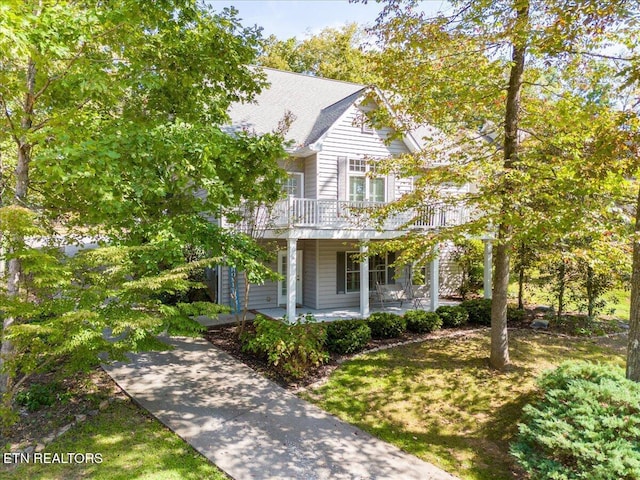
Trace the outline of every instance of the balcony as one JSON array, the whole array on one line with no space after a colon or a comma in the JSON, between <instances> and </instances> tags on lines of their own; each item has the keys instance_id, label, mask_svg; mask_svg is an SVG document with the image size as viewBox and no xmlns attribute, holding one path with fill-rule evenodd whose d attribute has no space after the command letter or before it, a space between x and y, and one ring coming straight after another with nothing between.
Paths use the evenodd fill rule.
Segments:
<instances>
[{"instance_id":1,"label":"balcony","mask_svg":"<svg viewBox=\"0 0 640 480\"><path fill-rule=\"evenodd\" d=\"M272 208L261 206L250 213L247 209L235 212L245 219L235 224L236 228L248 232L252 227L272 230L296 228L317 229L351 229L356 230L379 229L384 230L417 229L434 229L459 225L469 221L469 210L464 206L435 205L424 208L420 212L410 211L395 213L381 223L371 215L385 203L361 201L357 202L319 199L289 198L277 202Z\"/></svg>"}]
</instances>

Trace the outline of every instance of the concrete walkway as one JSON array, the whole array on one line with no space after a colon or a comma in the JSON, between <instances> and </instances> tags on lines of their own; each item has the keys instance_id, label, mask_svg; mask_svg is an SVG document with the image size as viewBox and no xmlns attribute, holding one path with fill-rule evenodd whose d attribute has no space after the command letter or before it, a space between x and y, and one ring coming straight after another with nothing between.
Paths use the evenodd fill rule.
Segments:
<instances>
[{"instance_id":1,"label":"concrete walkway","mask_svg":"<svg viewBox=\"0 0 640 480\"><path fill-rule=\"evenodd\" d=\"M453 476L349 425L302 400L263 377L232 357L199 338L171 338L170 343L175 346L175 350L134 355L130 363L107 366L106 371L131 397L215 464L236 480L299 479L331 479L456 480Z\"/></svg>"}]
</instances>

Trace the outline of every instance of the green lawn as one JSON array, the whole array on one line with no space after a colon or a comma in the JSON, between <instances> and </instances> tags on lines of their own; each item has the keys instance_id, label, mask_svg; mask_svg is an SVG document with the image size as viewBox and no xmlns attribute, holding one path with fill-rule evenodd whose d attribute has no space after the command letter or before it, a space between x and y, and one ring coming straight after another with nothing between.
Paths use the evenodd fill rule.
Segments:
<instances>
[{"instance_id":1,"label":"green lawn","mask_svg":"<svg viewBox=\"0 0 640 480\"><path fill-rule=\"evenodd\" d=\"M125 480L157 480L204 479L223 480L229 478L178 437L156 420L146 415L130 401L116 401L95 417L72 429L49 446L45 451L50 452L100 453L102 457L102 464L36 464L22 465L10 472L0 469L0 477L6 480L43 479L51 480L92 479Z\"/></svg>"},{"instance_id":2,"label":"green lawn","mask_svg":"<svg viewBox=\"0 0 640 480\"><path fill-rule=\"evenodd\" d=\"M606 315L612 315L622 320L628 321L629 317L630 303L630 294L629 290L618 288L607 293L602 297L606 302L606 306L602 309L601 314ZM553 305L551 295L537 284L532 282L525 285L524 294L524 300L525 304L538 305ZM509 284L509 292L510 302L516 303L518 287L516 281ZM566 308L569 311L580 311L579 306L568 298Z\"/></svg>"},{"instance_id":3,"label":"green lawn","mask_svg":"<svg viewBox=\"0 0 640 480\"><path fill-rule=\"evenodd\" d=\"M454 339L437 339L369 354L341 365L332 375L328 383L306 394L307 398L328 411L384 440L389 442L464 479L517 479L517 468L508 454L508 445L517 430L516 425L522 408L535 394L534 379L540 372L568 359L582 359L623 365L624 341L608 339L609 346L598 345L592 341L558 338L529 331L513 331L510 338L511 356L514 367L507 373L498 373L487 368L489 345L488 332L477 333Z\"/></svg>"}]
</instances>

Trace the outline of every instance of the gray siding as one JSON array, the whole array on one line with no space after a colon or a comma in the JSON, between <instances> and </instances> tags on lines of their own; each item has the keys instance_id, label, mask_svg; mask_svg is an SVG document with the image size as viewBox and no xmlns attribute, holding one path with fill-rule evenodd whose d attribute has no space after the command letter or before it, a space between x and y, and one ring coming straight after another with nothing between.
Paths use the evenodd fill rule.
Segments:
<instances>
[{"instance_id":1,"label":"gray siding","mask_svg":"<svg viewBox=\"0 0 640 480\"><path fill-rule=\"evenodd\" d=\"M297 242L304 252L303 257L303 304L311 308L318 308L317 303L316 273L317 271L317 257L316 253L318 240L307 240Z\"/></svg>"},{"instance_id":2,"label":"gray siding","mask_svg":"<svg viewBox=\"0 0 640 480\"><path fill-rule=\"evenodd\" d=\"M359 117L359 111L357 107L351 106L322 142L322 150L318 155L318 193L317 198L336 199L338 194L337 179L338 174L337 167L337 156L343 156L360 158L367 156L384 158L409 152L401 140L393 140L388 146L383 141L390 135L390 129L375 130L373 134L362 133L357 121ZM396 192L399 184L396 180ZM386 183L391 186L392 181ZM387 195L391 199L391 195Z\"/></svg>"},{"instance_id":3,"label":"gray siding","mask_svg":"<svg viewBox=\"0 0 640 480\"><path fill-rule=\"evenodd\" d=\"M305 185L304 189L305 193L305 198L316 199L317 197L318 172L317 155L314 154L304 159L305 169L305 176L304 181Z\"/></svg>"}]
</instances>

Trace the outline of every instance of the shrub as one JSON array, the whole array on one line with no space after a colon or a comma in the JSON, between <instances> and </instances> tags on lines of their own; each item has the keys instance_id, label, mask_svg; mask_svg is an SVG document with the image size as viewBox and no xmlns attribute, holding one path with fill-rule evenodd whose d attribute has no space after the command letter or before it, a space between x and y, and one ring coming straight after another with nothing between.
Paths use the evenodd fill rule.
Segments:
<instances>
[{"instance_id":1,"label":"shrub","mask_svg":"<svg viewBox=\"0 0 640 480\"><path fill-rule=\"evenodd\" d=\"M60 383L54 382L46 384L39 384L35 383L30 385L28 389L21 391L16 394L15 400L18 405L24 406L30 411L35 411L45 407L51 406L58 402L63 402L69 399L70 394L62 392L63 388Z\"/></svg>"},{"instance_id":2,"label":"shrub","mask_svg":"<svg viewBox=\"0 0 640 480\"><path fill-rule=\"evenodd\" d=\"M407 330L417 333L427 333L441 328L442 324L442 320L436 312L429 312L422 310L411 310L406 312L404 316L407 326Z\"/></svg>"},{"instance_id":3,"label":"shrub","mask_svg":"<svg viewBox=\"0 0 640 480\"><path fill-rule=\"evenodd\" d=\"M396 338L401 336L406 330L406 322L403 317L392 313L384 312L377 312L370 315L368 320L368 324L371 330L371 334L373 338L381 339L388 338Z\"/></svg>"},{"instance_id":4,"label":"shrub","mask_svg":"<svg viewBox=\"0 0 640 480\"><path fill-rule=\"evenodd\" d=\"M507 322L516 322L518 323L523 321L525 317L525 310L516 308L516 306L508 305L507 308Z\"/></svg>"},{"instance_id":5,"label":"shrub","mask_svg":"<svg viewBox=\"0 0 640 480\"><path fill-rule=\"evenodd\" d=\"M440 306L436 311L442 320L444 327L456 327L461 326L467 323L469 316L466 309L460 306Z\"/></svg>"},{"instance_id":6,"label":"shrub","mask_svg":"<svg viewBox=\"0 0 640 480\"><path fill-rule=\"evenodd\" d=\"M474 299L464 301L459 305L466 310L468 314L468 322L481 325L491 325L491 311L492 303L491 299Z\"/></svg>"},{"instance_id":7,"label":"shrub","mask_svg":"<svg viewBox=\"0 0 640 480\"><path fill-rule=\"evenodd\" d=\"M326 330L323 324L313 322L310 318L299 319L293 324L288 324L281 321L268 319L260 315L254 320L255 334L247 334L243 339L243 350L265 357L268 363L284 376L292 378L302 378L310 368L320 365L328 360L328 354L324 347L326 336Z\"/></svg>"},{"instance_id":8,"label":"shrub","mask_svg":"<svg viewBox=\"0 0 640 480\"><path fill-rule=\"evenodd\" d=\"M352 353L360 351L364 349L371 339L371 329L365 320L351 319L353 320L344 320L327 323L326 327L327 333L327 338L326 342L328 350L333 353L344 354Z\"/></svg>"},{"instance_id":9,"label":"shrub","mask_svg":"<svg viewBox=\"0 0 640 480\"><path fill-rule=\"evenodd\" d=\"M542 376L537 382L543 394L539 400L524 408L523 423L519 425L519 436L510 451L533 479L582 479L605 480L640 478L640 384L625 379L623 370L617 367L590 364L586 362L569 362Z\"/></svg>"}]
</instances>

